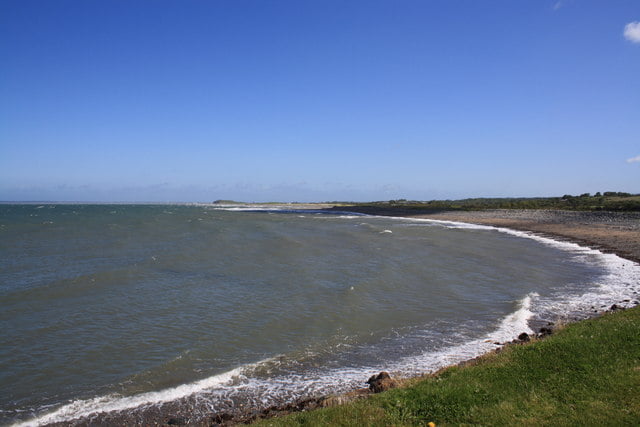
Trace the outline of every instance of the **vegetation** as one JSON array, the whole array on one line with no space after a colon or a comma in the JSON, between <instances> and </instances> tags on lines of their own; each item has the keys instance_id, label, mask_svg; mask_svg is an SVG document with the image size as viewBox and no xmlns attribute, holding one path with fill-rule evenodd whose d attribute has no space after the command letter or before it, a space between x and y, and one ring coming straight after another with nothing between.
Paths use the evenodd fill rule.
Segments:
<instances>
[{"instance_id":1,"label":"vegetation","mask_svg":"<svg viewBox=\"0 0 640 427\"><path fill-rule=\"evenodd\" d=\"M607 314L601 317L569 325L543 340L535 341L527 345L510 345L498 353L492 353L480 358L476 364L445 369L436 375L412 381L405 387L389 391L345 405L259 421L260 426L334 425L345 426L424 426L431 422L438 425L640 425L640 307L624 311Z\"/></svg>"},{"instance_id":2,"label":"vegetation","mask_svg":"<svg viewBox=\"0 0 640 427\"><path fill-rule=\"evenodd\" d=\"M408 210L474 210L497 209L540 209L601 211L640 211L640 195L620 192L599 192L593 195L586 193L578 196L566 195L558 197L512 198L473 198L457 200L410 201L405 199L355 204L360 207L367 207L376 208L387 207L396 209L400 208Z\"/></svg>"}]
</instances>

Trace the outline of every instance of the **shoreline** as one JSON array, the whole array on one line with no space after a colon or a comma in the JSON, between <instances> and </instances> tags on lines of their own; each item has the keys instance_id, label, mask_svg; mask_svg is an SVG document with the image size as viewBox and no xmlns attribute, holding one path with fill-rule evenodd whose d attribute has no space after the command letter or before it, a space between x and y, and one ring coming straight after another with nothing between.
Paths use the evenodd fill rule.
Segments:
<instances>
[{"instance_id":1,"label":"shoreline","mask_svg":"<svg viewBox=\"0 0 640 427\"><path fill-rule=\"evenodd\" d=\"M625 259L640 263L640 212L577 211L541 210L512 210L508 209L473 211L455 211L449 210L423 211L414 209L363 207L354 206L350 207L336 207L328 210L351 211L357 213L373 215L458 222L506 228L533 233L558 240L571 242L607 253L613 253Z\"/></svg>"},{"instance_id":2,"label":"shoreline","mask_svg":"<svg viewBox=\"0 0 640 427\"><path fill-rule=\"evenodd\" d=\"M590 218L590 212L579 212L581 218L576 227L575 220L562 215L552 211L498 211L421 213L409 215L396 212L359 212L355 209L346 209L340 206L340 211L350 211L375 215L459 222L508 228L550 237L556 240L570 241L585 246L587 241L584 237L584 232L597 228L597 235L605 235L601 232L609 226L627 236L627 245L623 246L624 251L619 252L608 242L594 242L590 247L612 253L635 262L640 259L640 248L630 256L623 256L633 244L640 241L633 238L636 234L640 235L640 214L635 218L603 217ZM266 408L257 407L247 408L242 412L230 413L218 412L197 420L190 420L188 411L177 402L165 405L161 408L151 408L128 410L117 413L104 413L88 418L52 424L49 425L90 425L110 423L140 425L230 425L250 422L255 420L328 406L332 406L370 395L369 389L358 389L338 395L301 399ZM581 237L577 237L571 230L582 229ZM464 364L473 363L475 357L460 363ZM585 313L589 318L598 315L593 313ZM433 373L425 373L412 378L418 378ZM563 233L553 233L559 229ZM507 223L518 225L510 227ZM563 224L567 230L562 230ZM365 384L366 378L361 380ZM629 221L625 226L624 221Z\"/></svg>"},{"instance_id":3,"label":"shoreline","mask_svg":"<svg viewBox=\"0 0 640 427\"><path fill-rule=\"evenodd\" d=\"M640 213L534 210L443 211L423 213L391 208L374 208L350 209L346 207L337 207L328 209L371 215L465 223L517 230L558 241L573 243L606 253L612 253L621 258L640 264ZM214 420L223 426L247 423L293 413L340 405L371 396L376 392L362 388L341 394L325 396L314 399L303 399L278 407L272 407L242 418L225 418L224 414L215 414ZM475 364L481 358L489 354L502 351L506 346L529 343L531 336L541 340L553 333L554 326L552 322L547 325L537 325L532 336L524 333L512 341L503 343L494 350L431 372L407 378L396 378L400 385L418 379L436 375L452 366L466 366ZM626 309L638 304L639 295L633 295L626 299L604 309L584 313L584 318L570 320L570 322L578 322L603 315L613 311Z\"/></svg>"}]
</instances>

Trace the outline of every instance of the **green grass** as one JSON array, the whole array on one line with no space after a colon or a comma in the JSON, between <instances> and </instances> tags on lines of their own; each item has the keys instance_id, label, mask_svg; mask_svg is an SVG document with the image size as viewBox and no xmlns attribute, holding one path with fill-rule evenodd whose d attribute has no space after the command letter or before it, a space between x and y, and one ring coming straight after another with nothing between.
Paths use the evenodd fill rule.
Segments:
<instances>
[{"instance_id":1,"label":"green grass","mask_svg":"<svg viewBox=\"0 0 640 427\"><path fill-rule=\"evenodd\" d=\"M260 426L306 426L329 425L352 426L425 426L429 421L440 425L556 425L560 426L589 425L640 425L640 307L569 325L546 339L526 345L507 346L502 352L489 354L473 365L448 368L435 377L411 381L407 387L393 390L345 405L259 421Z\"/></svg>"},{"instance_id":2,"label":"green grass","mask_svg":"<svg viewBox=\"0 0 640 427\"><path fill-rule=\"evenodd\" d=\"M506 198L473 198L458 200L447 200L413 201L403 199L364 203L353 203L355 207L397 209L415 211L454 210L517 209L543 209L589 211L640 211L640 195L634 195L626 193L607 192L603 194L591 195L587 193L577 196L566 195L561 197Z\"/></svg>"}]
</instances>

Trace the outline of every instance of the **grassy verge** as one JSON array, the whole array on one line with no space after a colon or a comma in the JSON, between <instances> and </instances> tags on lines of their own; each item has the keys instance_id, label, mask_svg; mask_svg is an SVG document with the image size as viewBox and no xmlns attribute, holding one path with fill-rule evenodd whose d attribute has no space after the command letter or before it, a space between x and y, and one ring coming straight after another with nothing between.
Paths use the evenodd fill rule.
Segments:
<instances>
[{"instance_id":1,"label":"grassy verge","mask_svg":"<svg viewBox=\"0 0 640 427\"><path fill-rule=\"evenodd\" d=\"M445 425L640 425L640 307L621 312L610 313L601 317L569 325L548 338L525 345L509 346L499 353L488 354L473 365L449 368L432 377L411 381L406 387L389 391L350 404L259 421L259 426L326 425L359 426L368 425L423 426L430 422Z\"/></svg>"},{"instance_id":2,"label":"grassy verge","mask_svg":"<svg viewBox=\"0 0 640 427\"><path fill-rule=\"evenodd\" d=\"M516 209L539 209L562 210L593 211L640 211L640 195L635 195L624 193L607 192L602 195L598 192L595 196L587 193L577 196L566 195L562 197L507 198L475 198L456 200L411 201L403 199L364 203L354 203L353 205L361 208L406 210L411 211L458 210Z\"/></svg>"}]
</instances>

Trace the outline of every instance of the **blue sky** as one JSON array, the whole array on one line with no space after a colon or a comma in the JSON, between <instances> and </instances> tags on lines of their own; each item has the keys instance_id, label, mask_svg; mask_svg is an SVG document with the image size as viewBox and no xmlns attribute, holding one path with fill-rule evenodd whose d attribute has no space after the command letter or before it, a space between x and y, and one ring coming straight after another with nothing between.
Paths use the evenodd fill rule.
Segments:
<instances>
[{"instance_id":1,"label":"blue sky","mask_svg":"<svg viewBox=\"0 0 640 427\"><path fill-rule=\"evenodd\" d=\"M115 201L210 201L215 199L300 201L416 199L558 195L602 191L640 192L640 22L640 2L575 0L485 1L474 0L370 1L318 0L135 1L103 0L3 0L0 4L0 200Z\"/></svg>"}]
</instances>

